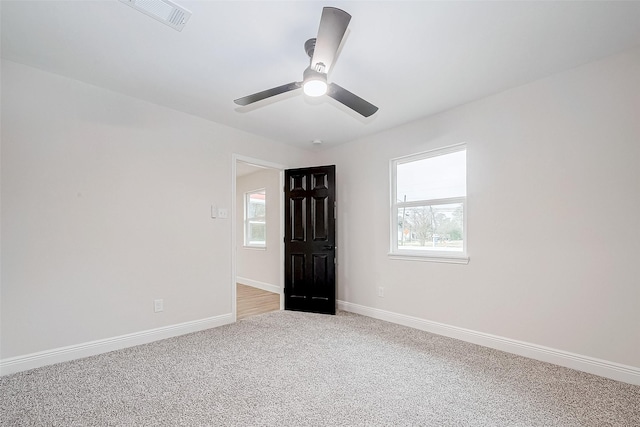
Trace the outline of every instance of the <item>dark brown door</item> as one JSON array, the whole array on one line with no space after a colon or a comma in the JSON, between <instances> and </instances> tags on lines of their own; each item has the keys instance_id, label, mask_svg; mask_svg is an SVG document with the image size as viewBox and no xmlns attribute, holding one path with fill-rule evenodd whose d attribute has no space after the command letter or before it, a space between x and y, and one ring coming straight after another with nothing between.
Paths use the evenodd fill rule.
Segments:
<instances>
[{"instance_id":1,"label":"dark brown door","mask_svg":"<svg viewBox=\"0 0 640 427\"><path fill-rule=\"evenodd\" d=\"M323 166L309 168L285 170L285 309L309 312L335 314L336 309L335 262L335 166Z\"/></svg>"}]
</instances>

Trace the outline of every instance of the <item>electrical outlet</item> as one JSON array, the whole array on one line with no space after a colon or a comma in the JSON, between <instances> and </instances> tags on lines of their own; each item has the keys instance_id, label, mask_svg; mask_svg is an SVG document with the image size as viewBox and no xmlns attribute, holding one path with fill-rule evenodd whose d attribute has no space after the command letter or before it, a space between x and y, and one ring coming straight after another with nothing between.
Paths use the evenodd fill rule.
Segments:
<instances>
[{"instance_id":1,"label":"electrical outlet","mask_svg":"<svg viewBox=\"0 0 640 427\"><path fill-rule=\"evenodd\" d=\"M155 300L154 301L154 312L162 312L164 308L163 307L163 299L157 299Z\"/></svg>"},{"instance_id":2,"label":"electrical outlet","mask_svg":"<svg viewBox=\"0 0 640 427\"><path fill-rule=\"evenodd\" d=\"M378 297L384 297L384 287L380 286L378 288Z\"/></svg>"}]
</instances>

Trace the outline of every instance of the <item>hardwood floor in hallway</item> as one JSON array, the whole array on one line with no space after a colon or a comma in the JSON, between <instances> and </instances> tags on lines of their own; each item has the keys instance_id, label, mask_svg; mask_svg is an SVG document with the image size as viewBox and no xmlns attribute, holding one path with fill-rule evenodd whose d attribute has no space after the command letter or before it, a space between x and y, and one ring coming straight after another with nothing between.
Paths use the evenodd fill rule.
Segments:
<instances>
[{"instance_id":1,"label":"hardwood floor in hallway","mask_svg":"<svg viewBox=\"0 0 640 427\"><path fill-rule=\"evenodd\" d=\"M250 316L280 310L280 295L260 289L237 283L237 321Z\"/></svg>"}]
</instances>

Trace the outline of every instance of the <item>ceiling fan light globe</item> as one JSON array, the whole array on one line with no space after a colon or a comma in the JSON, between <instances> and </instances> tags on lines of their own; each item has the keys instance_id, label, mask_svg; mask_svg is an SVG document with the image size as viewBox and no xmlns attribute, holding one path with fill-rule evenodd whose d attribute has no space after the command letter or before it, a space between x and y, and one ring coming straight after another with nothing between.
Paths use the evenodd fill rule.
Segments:
<instances>
[{"instance_id":1,"label":"ceiling fan light globe","mask_svg":"<svg viewBox=\"0 0 640 427\"><path fill-rule=\"evenodd\" d=\"M303 86L303 90L306 95L313 97L317 97L326 94L327 90L327 82L319 79L312 79L304 82Z\"/></svg>"}]
</instances>

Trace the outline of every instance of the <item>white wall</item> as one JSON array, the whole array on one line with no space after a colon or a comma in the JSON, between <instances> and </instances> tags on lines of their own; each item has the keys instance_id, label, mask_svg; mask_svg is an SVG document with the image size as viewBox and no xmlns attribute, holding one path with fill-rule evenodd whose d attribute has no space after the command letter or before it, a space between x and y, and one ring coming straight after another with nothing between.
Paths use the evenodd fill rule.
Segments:
<instances>
[{"instance_id":1,"label":"white wall","mask_svg":"<svg viewBox=\"0 0 640 427\"><path fill-rule=\"evenodd\" d=\"M281 217L280 194L282 190L280 186L280 172L275 169L265 169L236 178L236 208L237 244L236 273L238 282L254 286L259 286L266 290L281 290L280 273L283 268L280 258L281 242L281 234L280 227ZM265 248L254 248L244 247L244 194L249 191L257 190L262 188L266 190L266 220L267 232Z\"/></svg>"},{"instance_id":2,"label":"white wall","mask_svg":"<svg viewBox=\"0 0 640 427\"><path fill-rule=\"evenodd\" d=\"M231 185L233 153L291 165L308 165L309 153L194 117L19 64L2 61L2 256L1 321L2 359L203 319L231 313L231 219L210 219L210 204L230 209L234 198ZM153 313L153 299L164 298L164 313Z\"/></svg>"},{"instance_id":3,"label":"white wall","mask_svg":"<svg viewBox=\"0 0 640 427\"><path fill-rule=\"evenodd\" d=\"M640 368L640 129L640 49L559 74L395 129L323 152L321 162L337 164L338 183L339 299L346 302L512 339ZM470 264L464 265L389 260L389 159L462 142L468 143L468 243ZM385 287L385 298L377 298L377 286Z\"/></svg>"}]
</instances>

